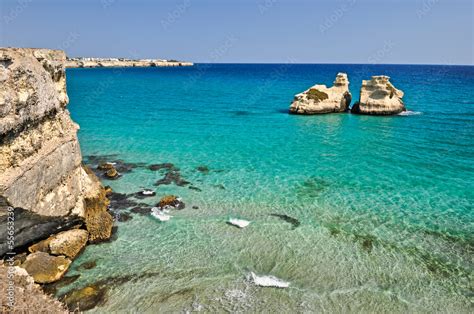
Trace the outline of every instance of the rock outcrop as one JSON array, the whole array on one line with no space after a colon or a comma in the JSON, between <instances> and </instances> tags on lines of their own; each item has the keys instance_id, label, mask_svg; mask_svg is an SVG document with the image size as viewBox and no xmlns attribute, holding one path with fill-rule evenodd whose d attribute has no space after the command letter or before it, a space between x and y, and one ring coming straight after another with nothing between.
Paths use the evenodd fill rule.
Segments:
<instances>
[{"instance_id":1,"label":"rock outcrop","mask_svg":"<svg viewBox=\"0 0 474 314\"><path fill-rule=\"evenodd\" d=\"M13 267L0 264L0 283L5 283L12 282L12 285L4 284L0 284L0 313L26 313L30 312L41 313L69 313L66 307L58 301L54 299L50 296L44 293L40 286L34 283L33 277L29 276L26 270L17 266Z\"/></svg>"},{"instance_id":2,"label":"rock outcrop","mask_svg":"<svg viewBox=\"0 0 474 314\"><path fill-rule=\"evenodd\" d=\"M316 85L302 93L296 95L290 107L290 113L301 114L318 114L344 112L348 110L352 97L349 91L349 82L346 73L338 73L333 86L329 88L324 85Z\"/></svg>"},{"instance_id":3,"label":"rock outcrop","mask_svg":"<svg viewBox=\"0 0 474 314\"><path fill-rule=\"evenodd\" d=\"M371 80L363 80L360 92L360 100L352 107L351 111L352 113L372 115L391 115L398 114L406 110L402 98L405 94L400 90L396 89L390 82L388 76L372 76Z\"/></svg>"},{"instance_id":4,"label":"rock outcrop","mask_svg":"<svg viewBox=\"0 0 474 314\"><path fill-rule=\"evenodd\" d=\"M43 252L36 252L27 256L26 260L20 267L24 268L34 279L35 283L50 283L58 280L62 278L71 263L71 260L63 256L52 256L47 253Z\"/></svg>"},{"instance_id":5,"label":"rock outcrop","mask_svg":"<svg viewBox=\"0 0 474 314\"><path fill-rule=\"evenodd\" d=\"M10 215L14 218L14 243L6 241L7 236L0 238L0 255L15 251L22 251L26 245L30 245L30 252L22 266L40 283L51 282L60 278L66 271L71 261L81 250L86 242L96 242L110 238L114 219L107 210L108 202L105 191L93 172L82 166L82 158L77 137L78 126L72 121L66 107L68 100L66 89L65 64L66 60L64 52L56 50L40 49L0 48L0 227L1 233L6 232Z\"/></svg>"}]
</instances>

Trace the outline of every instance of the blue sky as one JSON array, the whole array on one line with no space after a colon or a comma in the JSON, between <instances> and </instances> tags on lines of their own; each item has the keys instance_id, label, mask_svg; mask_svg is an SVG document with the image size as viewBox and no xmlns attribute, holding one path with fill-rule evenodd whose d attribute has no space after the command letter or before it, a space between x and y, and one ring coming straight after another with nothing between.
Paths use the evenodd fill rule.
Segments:
<instances>
[{"instance_id":1,"label":"blue sky","mask_svg":"<svg viewBox=\"0 0 474 314\"><path fill-rule=\"evenodd\" d=\"M473 32L473 0L325 0L321 1L283 0L242 0L238 1L212 0L145 1L115 0L52 1L48 0L0 0L0 46L41 47L64 49L71 56L102 56L179 59L200 62L248 62L351 63L473 64L474 47Z\"/></svg>"}]
</instances>

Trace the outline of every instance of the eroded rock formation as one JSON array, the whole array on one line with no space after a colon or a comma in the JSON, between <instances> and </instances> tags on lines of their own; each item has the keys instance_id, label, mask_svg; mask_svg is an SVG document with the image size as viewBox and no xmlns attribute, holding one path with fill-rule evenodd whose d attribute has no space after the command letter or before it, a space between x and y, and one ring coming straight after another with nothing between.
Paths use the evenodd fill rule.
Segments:
<instances>
[{"instance_id":1,"label":"eroded rock formation","mask_svg":"<svg viewBox=\"0 0 474 314\"><path fill-rule=\"evenodd\" d=\"M56 50L37 49L0 48L0 225L2 232L7 229L9 215L13 215L15 224L13 245L5 241L5 236L0 241L0 255L20 249L26 245L38 244L30 247L30 253L21 266L34 277L36 282L51 282L60 278L66 272L71 260L79 253L86 242L96 242L110 238L113 224L112 216L107 211L108 202L105 191L95 175L82 166L82 158L77 137L78 126L71 119L67 109L68 97L66 91L65 63L66 59L64 52Z\"/></svg>"},{"instance_id":2,"label":"eroded rock formation","mask_svg":"<svg viewBox=\"0 0 474 314\"><path fill-rule=\"evenodd\" d=\"M290 107L290 113L301 114L320 114L338 112L343 112L348 110L352 98L349 89L349 82L346 73L338 73L333 86L329 88L324 85L315 85L304 92L296 95Z\"/></svg>"},{"instance_id":3,"label":"eroded rock formation","mask_svg":"<svg viewBox=\"0 0 474 314\"><path fill-rule=\"evenodd\" d=\"M360 92L360 100L352 107L351 111L352 113L372 115L389 115L398 114L406 110L402 98L405 94L400 90L396 89L391 83L388 76L372 76L371 80L363 80Z\"/></svg>"}]
</instances>

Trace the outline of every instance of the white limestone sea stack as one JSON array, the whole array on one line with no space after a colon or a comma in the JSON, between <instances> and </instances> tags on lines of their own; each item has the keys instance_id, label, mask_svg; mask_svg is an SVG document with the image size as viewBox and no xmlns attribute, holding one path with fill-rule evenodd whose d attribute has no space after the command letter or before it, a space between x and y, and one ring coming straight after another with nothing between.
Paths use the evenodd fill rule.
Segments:
<instances>
[{"instance_id":1,"label":"white limestone sea stack","mask_svg":"<svg viewBox=\"0 0 474 314\"><path fill-rule=\"evenodd\" d=\"M347 111L351 102L352 97L349 91L349 83L347 74L343 73L338 73L333 86L329 88L324 85L315 85L304 92L296 95L290 107L290 113L311 115L312 114L339 113Z\"/></svg>"},{"instance_id":2,"label":"white limestone sea stack","mask_svg":"<svg viewBox=\"0 0 474 314\"><path fill-rule=\"evenodd\" d=\"M405 106L402 100L404 93L392 85L390 81L390 77L381 75L379 76L372 76L371 80L363 80L360 92L360 100L352 107L351 112L356 114L377 115L393 115L398 114L406 110Z\"/></svg>"}]
</instances>

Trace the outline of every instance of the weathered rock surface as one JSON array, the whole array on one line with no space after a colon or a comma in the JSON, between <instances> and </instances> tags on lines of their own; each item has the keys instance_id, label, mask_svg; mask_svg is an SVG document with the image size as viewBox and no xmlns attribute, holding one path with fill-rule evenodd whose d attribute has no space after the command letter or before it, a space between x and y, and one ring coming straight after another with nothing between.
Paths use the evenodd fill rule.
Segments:
<instances>
[{"instance_id":1,"label":"weathered rock surface","mask_svg":"<svg viewBox=\"0 0 474 314\"><path fill-rule=\"evenodd\" d=\"M0 48L0 195L5 196L13 206L27 209L42 215L53 216L66 216L74 207L78 213L83 212L81 195L86 187L80 183L85 174L81 167L81 156L76 134L78 126L73 123L66 108L68 102L64 69L65 55L62 51L42 49L30 49Z\"/></svg>"},{"instance_id":2,"label":"weathered rock surface","mask_svg":"<svg viewBox=\"0 0 474 314\"><path fill-rule=\"evenodd\" d=\"M290 107L290 113L301 114L318 114L344 112L348 110L352 97L349 91L349 82L346 73L338 73L333 86L329 88L324 85L315 85L304 92L296 95Z\"/></svg>"},{"instance_id":3,"label":"weathered rock surface","mask_svg":"<svg viewBox=\"0 0 474 314\"><path fill-rule=\"evenodd\" d=\"M156 206L157 207L161 210L166 209L178 209L180 210L185 208L185 205L179 197L172 195L167 195L163 197L162 197L159 202Z\"/></svg>"},{"instance_id":4,"label":"weathered rock surface","mask_svg":"<svg viewBox=\"0 0 474 314\"><path fill-rule=\"evenodd\" d=\"M82 158L77 137L78 126L72 121L66 107L68 100L64 67L66 59L64 52L56 50L12 48L0 48L0 196L11 206L15 208L16 245L26 245L71 227L72 222L81 223L85 220L91 239L104 239L110 234L112 217L107 211L107 202L101 185L93 173L87 173L81 164ZM0 225L7 214L7 206L2 206L0 213ZM4 251L3 245L0 241L0 254ZM77 216L85 218L78 222ZM99 207L96 202L102 202Z\"/></svg>"},{"instance_id":5,"label":"weathered rock surface","mask_svg":"<svg viewBox=\"0 0 474 314\"><path fill-rule=\"evenodd\" d=\"M98 179L90 168L85 168L88 178L88 186L91 188L84 194L85 210L84 214L86 227L89 234L89 242L98 242L109 239L112 235L113 219L112 215L108 211L108 205L111 203L107 197L107 190L103 187Z\"/></svg>"},{"instance_id":6,"label":"weathered rock surface","mask_svg":"<svg viewBox=\"0 0 474 314\"><path fill-rule=\"evenodd\" d=\"M50 283L59 280L65 273L68 269L70 264L71 264L71 260L63 256L52 256L47 253L43 252L37 252L31 254L27 256L26 261L20 266L23 268L33 277L36 283Z\"/></svg>"},{"instance_id":7,"label":"weathered rock surface","mask_svg":"<svg viewBox=\"0 0 474 314\"><path fill-rule=\"evenodd\" d=\"M56 255L64 255L70 258L75 258L78 253L84 248L88 240L89 235L87 231L82 229L72 229L67 231L61 232L53 236L49 242L49 247L51 254Z\"/></svg>"},{"instance_id":8,"label":"weathered rock surface","mask_svg":"<svg viewBox=\"0 0 474 314\"><path fill-rule=\"evenodd\" d=\"M390 82L388 76L372 76L371 80L363 80L360 92L360 101L354 105L351 110L352 113L372 115L389 115L398 114L406 110L402 99L404 95L402 91L395 88Z\"/></svg>"},{"instance_id":9,"label":"weathered rock surface","mask_svg":"<svg viewBox=\"0 0 474 314\"><path fill-rule=\"evenodd\" d=\"M33 277L29 276L26 270L20 267L5 267L8 265L0 265L0 313L27 313L31 312L38 313L68 313L67 309L60 302L45 294L39 285L34 283ZM11 299L7 298L13 292L14 298L14 304L10 304ZM7 284L10 280L14 283L11 286ZM13 291L8 292L7 289L12 289Z\"/></svg>"}]
</instances>

